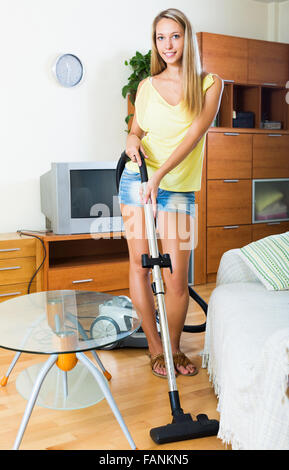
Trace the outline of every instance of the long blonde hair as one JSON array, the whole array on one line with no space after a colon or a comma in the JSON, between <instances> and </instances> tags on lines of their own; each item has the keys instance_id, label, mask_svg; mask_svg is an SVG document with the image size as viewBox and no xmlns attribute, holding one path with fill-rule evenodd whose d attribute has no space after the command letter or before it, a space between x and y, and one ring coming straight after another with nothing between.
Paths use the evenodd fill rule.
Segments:
<instances>
[{"instance_id":1,"label":"long blonde hair","mask_svg":"<svg viewBox=\"0 0 289 470\"><path fill-rule=\"evenodd\" d=\"M186 110L198 117L202 109L203 105L202 80L202 69L198 45L196 35L192 30L190 22L183 12L177 9L170 8L159 13L153 21L152 30L152 42L151 65L151 75L153 76L162 72L167 66L165 62L158 53L156 42L156 28L159 21L163 18L168 18L173 20L180 24L184 31L184 47L182 59L183 81L183 100Z\"/></svg>"}]
</instances>

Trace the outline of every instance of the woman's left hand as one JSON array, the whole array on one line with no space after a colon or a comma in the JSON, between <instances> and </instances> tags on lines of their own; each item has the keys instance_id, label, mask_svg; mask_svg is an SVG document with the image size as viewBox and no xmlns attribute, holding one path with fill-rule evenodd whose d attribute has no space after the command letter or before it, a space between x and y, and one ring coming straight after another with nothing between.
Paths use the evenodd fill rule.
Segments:
<instances>
[{"instance_id":1,"label":"woman's left hand","mask_svg":"<svg viewBox=\"0 0 289 470\"><path fill-rule=\"evenodd\" d=\"M147 181L146 186L146 190L145 194L143 194L142 187L142 185L140 189L140 195L141 199L144 204L147 204L150 200L152 204L154 218L156 218L157 210L157 197L158 189L160 182L157 172Z\"/></svg>"}]
</instances>

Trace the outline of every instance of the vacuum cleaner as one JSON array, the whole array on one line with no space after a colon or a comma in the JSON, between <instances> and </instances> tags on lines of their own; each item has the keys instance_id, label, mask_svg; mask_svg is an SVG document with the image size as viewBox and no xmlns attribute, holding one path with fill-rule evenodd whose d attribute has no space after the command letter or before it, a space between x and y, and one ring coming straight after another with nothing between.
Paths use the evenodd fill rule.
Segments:
<instances>
[{"instance_id":1,"label":"vacuum cleaner","mask_svg":"<svg viewBox=\"0 0 289 470\"><path fill-rule=\"evenodd\" d=\"M153 441L157 444L161 444L217 435L219 428L219 422L208 418L207 414L198 414L194 420L189 413L184 413L180 403L180 399L177 387L174 364L169 333L166 311L164 296L164 286L161 275L161 268L168 268L172 270L171 258L169 254L160 254L158 248L155 223L151 201L143 205L145 214L145 223L149 249L149 254L142 254L142 267L151 269L153 278L152 289L157 301L160 329L168 381L170 407L173 419L171 423L160 427L150 429L150 435ZM148 178L147 170L143 154L139 151L141 158L140 174L143 193L145 195ZM117 172L117 179L129 158L124 151L119 161ZM201 300L196 294L196 299Z\"/></svg>"}]
</instances>

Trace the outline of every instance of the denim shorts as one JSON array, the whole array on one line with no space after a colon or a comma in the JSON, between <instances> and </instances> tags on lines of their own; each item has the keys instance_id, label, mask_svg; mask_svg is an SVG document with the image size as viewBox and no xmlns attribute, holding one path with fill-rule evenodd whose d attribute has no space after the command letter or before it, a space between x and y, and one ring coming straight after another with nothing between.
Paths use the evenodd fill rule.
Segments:
<instances>
[{"instance_id":1,"label":"denim shorts","mask_svg":"<svg viewBox=\"0 0 289 470\"><path fill-rule=\"evenodd\" d=\"M185 213L195 217L195 195L194 191L184 192L180 192L170 191L158 188L157 199L157 211L176 212ZM125 168L120 179L119 192L119 203L121 204L137 206L142 206L139 192L141 181L139 172L133 172Z\"/></svg>"}]
</instances>

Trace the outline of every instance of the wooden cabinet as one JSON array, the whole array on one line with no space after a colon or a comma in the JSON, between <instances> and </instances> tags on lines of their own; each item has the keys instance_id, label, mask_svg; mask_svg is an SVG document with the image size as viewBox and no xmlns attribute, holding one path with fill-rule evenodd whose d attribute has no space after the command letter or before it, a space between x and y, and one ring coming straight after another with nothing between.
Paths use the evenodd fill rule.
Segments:
<instances>
[{"instance_id":1,"label":"wooden cabinet","mask_svg":"<svg viewBox=\"0 0 289 470\"><path fill-rule=\"evenodd\" d=\"M286 84L289 80L289 44L259 40L254 40L232 36L201 32L197 34L202 62L202 67L204 71L218 74L224 81L224 90L217 119L217 127L245 127L235 120L239 113L246 112L252 112L254 121L249 127L256 129L263 129L265 121L277 121L281 123L281 129L289 131L289 110L285 99L286 93Z\"/></svg>"},{"instance_id":2,"label":"wooden cabinet","mask_svg":"<svg viewBox=\"0 0 289 470\"><path fill-rule=\"evenodd\" d=\"M207 160L207 175L208 179L243 178L251 178L252 164L252 135L248 134L243 134L231 132L227 132L223 133L209 133L207 139L208 139Z\"/></svg>"},{"instance_id":3,"label":"wooden cabinet","mask_svg":"<svg viewBox=\"0 0 289 470\"><path fill-rule=\"evenodd\" d=\"M228 225L228 226L244 224L250 224L252 219L251 210L251 203L252 199L251 194L251 180L208 180L207 185L207 226L221 226Z\"/></svg>"},{"instance_id":4,"label":"wooden cabinet","mask_svg":"<svg viewBox=\"0 0 289 470\"><path fill-rule=\"evenodd\" d=\"M219 111L213 127L209 129L206 140L206 150L203 173L202 187L197 197L198 211L203 216L198 218L198 238L200 242L194 252L195 272L195 283L214 282L220 259L225 251L245 245L256 239L288 230L289 222L273 223L252 223L252 179L289 178L289 107L286 101L286 84L289 79L289 44L285 44L239 37L201 32L197 36L201 55L202 69L208 73L218 74L224 81L224 88ZM249 127L235 120L235 116L243 112L253 113L254 121ZM264 125L271 121L280 123L281 129L266 129Z\"/></svg>"},{"instance_id":5,"label":"wooden cabinet","mask_svg":"<svg viewBox=\"0 0 289 470\"><path fill-rule=\"evenodd\" d=\"M203 32L197 34L200 46L200 50L203 68L206 71L219 74L225 81L246 82L247 78L247 72L248 52L247 39L224 35Z\"/></svg>"},{"instance_id":6,"label":"wooden cabinet","mask_svg":"<svg viewBox=\"0 0 289 470\"><path fill-rule=\"evenodd\" d=\"M289 230L289 222L252 223L252 179L267 179L272 180L289 177L289 135L284 133L251 133L248 129L234 135L230 135L212 128L207 135L206 156L206 172L207 178L205 186L206 190L206 252L204 256L206 260L206 282L214 282L221 257L225 251L243 246L251 242L270 235L284 232Z\"/></svg>"},{"instance_id":7,"label":"wooden cabinet","mask_svg":"<svg viewBox=\"0 0 289 470\"><path fill-rule=\"evenodd\" d=\"M242 84L268 85L285 87L286 83L289 79L289 44L224 35L205 32L199 32L197 35L203 69L209 72L215 73L221 76L224 80Z\"/></svg>"},{"instance_id":8,"label":"wooden cabinet","mask_svg":"<svg viewBox=\"0 0 289 470\"><path fill-rule=\"evenodd\" d=\"M289 56L289 44L288 44L258 40L248 39L246 43L248 50L248 83L268 84L276 86L277 85L284 87L289 78L289 70L288 66Z\"/></svg>"},{"instance_id":9,"label":"wooden cabinet","mask_svg":"<svg viewBox=\"0 0 289 470\"><path fill-rule=\"evenodd\" d=\"M284 178L289 177L289 135L284 135L276 133L269 133L266 135L253 135L253 178Z\"/></svg>"},{"instance_id":10,"label":"wooden cabinet","mask_svg":"<svg viewBox=\"0 0 289 470\"><path fill-rule=\"evenodd\" d=\"M4 234L0 236L0 302L17 296L22 295L27 293L29 283L36 269L36 245L35 240L25 237L21 237L16 234ZM36 288L36 284L34 281L31 285L30 292L35 292Z\"/></svg>"},{"instance_id":11,"label":"wooden cabinet","mask_svg":"<svg viewBox=\"0 0 289 470\"><path fill-rule=\"evenodd\" d=\"M53 233L41 236L46 250L46 258L42 272L42 290L48 290L69 289L107 292L111 291L116 293L129 288L129 262L127 242L121 233L86 234L74 235L55 235Z\"/></svg>"}]
</instances>

